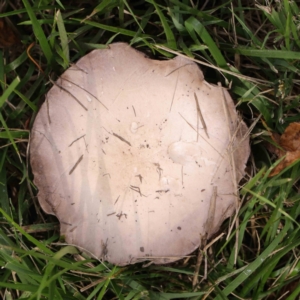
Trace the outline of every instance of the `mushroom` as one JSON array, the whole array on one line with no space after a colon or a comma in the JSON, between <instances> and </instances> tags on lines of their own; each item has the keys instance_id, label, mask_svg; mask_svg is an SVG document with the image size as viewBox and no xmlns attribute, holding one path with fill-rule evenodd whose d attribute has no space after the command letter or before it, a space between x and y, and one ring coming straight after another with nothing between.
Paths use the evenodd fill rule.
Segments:
<instances>
[{"instance_id":1,"label":"mushroom","mask_svg":"<svg viewBox=\"0 0 300 300\"><path fill-rule=\"evenodd\" d=\"M197 65L188 59L179 56L167 61L151 60L125 43L115 43L105 49L92 51L63 73L50 90L36 118L32 129L30 155L35 184L38 188L38 198L44 212L58 216L62 234L68 242L100 259L119 265L125 265L147 260L157 264L168 263L179 259L195 250L200 244L202 235L210 237L220 228L221 223L235 211L237 202L237 185L244 174L245 164L249 155L249 141L245 134L247 127L238 117L233 101L225 89L207 83Z\"/></svg>"}]
</instances>

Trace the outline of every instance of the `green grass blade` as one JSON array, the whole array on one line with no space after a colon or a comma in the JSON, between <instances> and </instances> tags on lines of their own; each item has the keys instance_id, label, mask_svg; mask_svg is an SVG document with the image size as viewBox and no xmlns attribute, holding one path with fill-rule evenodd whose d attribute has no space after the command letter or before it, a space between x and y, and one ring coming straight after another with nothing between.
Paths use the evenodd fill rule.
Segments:
<instances>
[{"instance_id":1,"label":"green grass blade","mask_svg":"<svg viewBox=\"0 0 300 300\"><path fill-rule=\"evenodd\" d=\"M99 14L97 13L102 12L107 8L116 6L116 4L120 1L112 0L102 0L100 4L95 7L90 15L84 20L82 21L86 21L85 20L90 18L96 14Z\"/></svg>"},{"instance_id":2,"label":"green grass blade","mask_svg":"<svg viewBox=\"0 0 300 300\"><path fill-rule=\"evenodd\" d=\"M3 117L2 113L0 113L0 121L5 130L9 140L15 150L18 155L20 161L22 161L21 158L18 148L16 145L16 144L11 134L10 130L7 125Z\"/></svg>"},{"instance_id":3,"label":"green grass blade","mask_svg":"<svg viewBox=\"0 0 300 300\"><path fill-rule=\"evenodd\" d=\"M64 59L65 67L66 68L69 64L70 57L69 56L69 51L68 38L64 24L64 23L60 10L58 10L56 14L56 20L59 33L60 37L61 45L62 50Z\"/></svg>"},{"instance_id":4,"label":"green grass blade","mask_svg":"<svg viewBox=\"0 0 300 300\"><path fill-rule=\"evenodd\" d=\"M252 32L247 24L245 24L245 22L233 12L232 12L235 18L236 19L237 19L240 25L241 25L244 32L251 41L253 43L256 45L261 46L261 42L260 41Z\"/></svg>"},{"instance_id":5,"label":"green grass blade","mask_svg":"<svg viewBox=\"0 0 300 300\"><path fill-rule=\"evenodd\" d=\"M31 108L33 112L37 112L38 110L37 106L24 95L17 90L13 91Z\"/></svg>"},{"instance_id":6,"label":"green grass blade","mask_svg":"<svg viewBox=\"0 0 300 300\"><path fill-rule=\"evenodd\" d=\"M133 37L137 36L136 35L136 32L129 30L112 26L108 25L106 25L92 21L76 19L73 19L74 21L83 22L94 27L98 28L111 32L118 33L122 35ZM141 37L150 37L149 35L145 35L141 34Z\"/></svg>"},{"instance_id":7,"label":"green grass blade","mask_svg":"<svg viewBox=\"0 0 300 300\"><path fill-rule=\"evenodd\" d=\"M241 294L242 297L246 295L248 291L246 290L249 289L252 285L252 288L256 286L258 282L260 282L261 288L260 288L262 293L265 287L263 285L268 281L270 277L274 276L276 272L273 271L277 263L290 251L299 247L300 241L295 239L294 241L286 245L285 245L278 251L262 264L255 274L248 282L247 286L244 286L244 287ZM281 268L280 273L281 274L286 273L286 276L289 276L289 272L284 272ZM285 280L287 279L283 279L283 281Z\"/></svg>"},{"instance_id":8,"label":"green grass blade","mask_svg":"<svg viewBox=\"0 0 300 300\"><path fill-rule=\"evenodd\" d=\"M33 30L36 37L47 60L48 64L51 64L53 56L53 53L50 47L44 32L40 24L37 19L35 14L31 6L27 0L22 0L30 19L31 19L32 25Z\"/></svg>"},{"instance_id":9,"label":"green grass blade","mask_svg":"<svg viewBox=\"0 0 300 300\"><path fill-rule=\"evenodd\" d=\"M239 54L252 57L269 58L285 59L290 60L300 60L300 52L293 51L277 50L265 50L251 49L239 47L238 47L233 50L234 51ZM230 49L226 49L226 51L231 51Z\"/></svg>"},{"instance_id":10,"label":"green grass blade","mask_svg":"<svg viewBox=\"0 0 300 300\"><path fill-rule=\"evenodd\" d=\"M244 187L245 188L241 188L256 197L261 201L265 203L274 208L276 208L276 205L272 202L266 198L257 193L256 193L253 191L249 190ZM278 211L286 217L293 222L300 228L300 224L287 213L282 209L279 208Z\"/></svg>"},{"instance_id":11,"label":"green grass blade","mask_svg":"<svg viewBox=\"0 0 300 300\"><path fill-rule=\"evenodd\" d=\"M2 208L0 208L0 212L13 227L14 227L31 242L42 251L47 254L52 254L53 252L49 249L42 243L30 235L25 232L27 231L24 230L15 222L13 220Z\"/></svg>"},{"instance_id":12,"label":"green grass blade","mask_svg":"<svg viewBox=\"0 0 300 300\"><path fill-rule=\"evenodd\" d=\"M219 48L214 41L208 32L200 21L193 17L191 17L184 23L191 28L193 28L198 35L202 40L209 50L217 65L220 67L227 69L227 63L219 49Z\"/></svg>"},{"instance_id":13,"label":"green grass blade","mask_svg":"<svg viewBox=\"0 0 300 300\"><path fill-rule=\"evenodd\" d=\"M37 292L31 296L31 298L32 300L36 299L38 300L40 299L42 295L42 291L47 287L48 287L50 283L52 283L55 278L52 278L52 280L48 280L48 279L52 274L52 272L55 267L55 264L52 260L52 262L48 264L45 270L44 275L40 283L40 285ZM66 246L58 251L53 257L54 261L57 260L59 260L64 256L68 254L76 254L79 252L78 251L75 247L71 246Z\"/></svg>"},{"instance_id":14,"label":"green grass blade","mask_svg":"<svg viewBox=\"0 0 300 300\"><path fill-rule=\"evenodd\" d=\"M159 7L154 0L148 0L147 2L151 3L154 6L157 13L160 19L164 30L164 34L166 35L167 43L168 46L173 49L177 49L176 41L173 33L169 25L167 20L162 12Z\"/></svg>"},{"instance_id":15,"label":"green grass blade","mask_svg":"<svg viewBox=\"0 0 300 300\"><path fill-rule=\"evenodd\" d=\"M9 214L10 210L9 200L8 200L7 181L6 168L4 167L5 159L7 152L7 150L9 149L5 148L1 150L0 151L0 197L1 201L0 204L2 209L8 214Z\"/></svg>"},{"instance_id":16,"label":"green grass blade","mask_svg":"<svg viewBox=\"0 0 300 300\"><path fill-rule=\"evenodd\" d=\"M17 76L9 86L5 89L3 94L0 97L0 108L1 108L7 99L8 99L12 92L14 92L16 88L20 82L20 78Z\"/></svg>"},{"instance_id":17,"label":"green grass blade","mask_svg":"<svg viewBox=\"0 0 300 300\"><path fill-rule=\"evenodd\" d=\"M128 4L126 0L123 0L121 1L123 5L123 2L126 6L126 7L131 14L134 19L140 30L144 33L144 31L142 27L138 21L138 20L135 15L131 8Z\"/></svg>"},{"instance_id":18,"label":"green grass blade","mask_svg":"<svg viewBox=\"0 0 300 300\"><path fill-rule=\"evenodd\" d=\"M294 290L292 292L286 299L287 300L294 300L298 298L299 298L300 292L300 285L299 285L297 286L296 286Z\"/></svg>"},{"instance_id":19,"label":"green grass blade","mask_svg":"<svg viewBox=\"0 0 300 300\"><path fill-rule=\"evenodd\" d=\"M19 67L27 60L28 60L28 56L25 50L21 55L12 62L4 66L4 72L7 74L12 71L14 71Z\"/></svg>"},{"instance_id":20,"label":"green grass blade","mask_svg":"<svg viewBox=\"0 0 300 300\"><path fill-rule=\"evenodd\" d=\"M244 281L248 278L248 276L254 272L262 263L276 248L286 234L290 227L290 225L288 221L287 222L287 223L278 235L266 249L251 263L250 263L244 271L226 287L224 288L222 292L226 295L228 295L234 291L238 286L242 285ZM221 298L217 296L214 300L220 300Z\"/></svg>"},{"instance_id":21,"label":"green grass blade","mask_svg":"<svg viewBox=\"0 0 300 300\"><path fill-rule=\"evenodd\" d=\"M194 297L204 296L206 293L207 292L203 292L199 291L201 292L191 292L173 293L159 293L159 298L157 299L167 299L165 300L174 299L182 299ZM200 297L199 299L201 299Z\"/></svg>"}]
</instances>

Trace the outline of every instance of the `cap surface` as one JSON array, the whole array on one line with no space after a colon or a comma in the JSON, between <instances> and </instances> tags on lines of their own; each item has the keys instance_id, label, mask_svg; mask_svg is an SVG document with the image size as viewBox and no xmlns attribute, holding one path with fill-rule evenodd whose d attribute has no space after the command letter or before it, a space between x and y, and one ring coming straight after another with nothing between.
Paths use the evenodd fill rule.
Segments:
<instances>
[{"instance_id":1,"label":"cap surface","mask_svg":"<svg viewBox=\"0 0 300 300\"><path fill-rule=\"evenodd\" d=\"M56 215L61 225L61 233L68 243L76 245L97 257L119 265L124 265L151 259L155 263L167 263L181 258L199 247L201 234L207 232L209 236L218 230L223 220L234 212L236 200L235 184L242 178L249 153L249 140L243 137L247 127L238 118L233 102L226 91L205 82L201 71L196 64L182 57L166 61L151 60L124 43L116 43L103 50L95 50L82 58L65 72L47 94L46 99L37 116L32 130L30 156L35 183L39 190L38 199L45 212ZM214 189L216 193L216 204L213 210L211 203ZM209 217L211 226L207 228Z\"/></svg>"}]
</instances>

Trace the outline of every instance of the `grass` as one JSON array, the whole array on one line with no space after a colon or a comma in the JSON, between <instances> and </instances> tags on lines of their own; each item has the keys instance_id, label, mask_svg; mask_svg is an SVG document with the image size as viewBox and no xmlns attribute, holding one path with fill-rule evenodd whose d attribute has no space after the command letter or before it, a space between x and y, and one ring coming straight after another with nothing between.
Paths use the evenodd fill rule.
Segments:
<instances>
[{"instance_id":1,"label":"grass","mask_svg":"<svg viewBox=\"0 0 300 300\"><path fill-rule=\"evenodd\" d=\"M0 152L0 283L2 299L224 299L300 299L300 197L299 188L300 166L297 162L273 178L267 177L277 160L267 151L264 143L270 140L270 130L281 134L290 122L300 122L299 100L300 36L300 10L298 1L256 1L230 0L201 2L185 0L153 1L103 0L97 4L91 0L77 1L22 0L4 2L1 8L0 17L6 17L18 31L21 42L10 48L0 49L0 83L2 91L0 98L1 145ZM30 129L38 109L51 85L49 78L56 79L66 68L93 49L100 49L113 42L124 41L154 58L161 59L172 58L175 54L187 56L199 62L205 74L206 80L213 83L222 82L230 91L237 104L237 108L249 126L253 125L251 136L252 155L247 168L247 176L243 182L240 191L242 205L238 213L239 227L234 227L234 220L226 220L220 232L230 233L214 243L205 253L207 268L207 278L203 264L200 269L198 287L192 288L192 282L198 252L193 253L190 259L163 266L150 266L145 268L140 264L124 267L118 267L85 257L75 247L59 244L58 222L54 217L43 214L39 208L27 158L27 151Z\"/></svg>"}]
</instances>

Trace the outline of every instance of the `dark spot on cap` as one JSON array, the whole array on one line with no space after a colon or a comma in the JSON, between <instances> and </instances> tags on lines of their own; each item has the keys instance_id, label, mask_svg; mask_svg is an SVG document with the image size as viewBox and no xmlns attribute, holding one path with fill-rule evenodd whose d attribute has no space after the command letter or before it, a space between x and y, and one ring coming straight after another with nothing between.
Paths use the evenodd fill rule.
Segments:
<instances>
[{"instance_id":1,"label":"dark spot on cap","mask_svg":"<svg viewBox=\"0 0 300 300\"><path fill-rule=\"evenodd\" d=\"M179 230L181 230L181 227L179 226L176 228Z\"/></svg>"},{"instance_id":2,"label":"dark spot on cap","mask_svg":"<svg viewBox=\"0 0 300 300\"><path fill-rule=\"evenodd\" d=\"M140 247L140 251L143 252L144 252L144 247Z\"/></svg>"}]
</instances>

